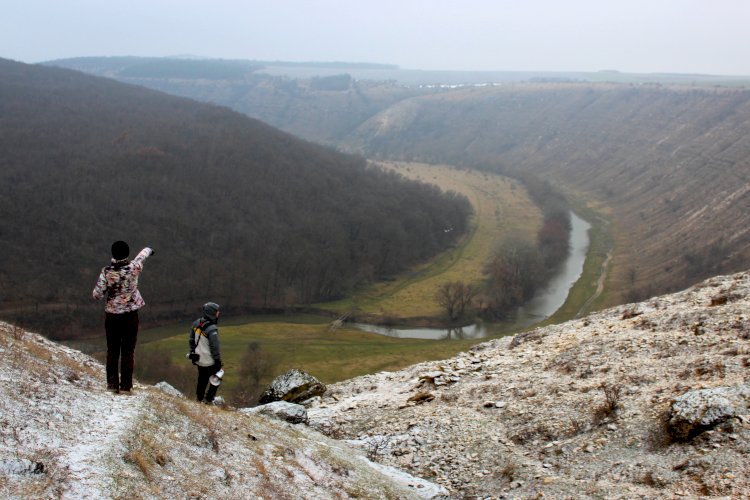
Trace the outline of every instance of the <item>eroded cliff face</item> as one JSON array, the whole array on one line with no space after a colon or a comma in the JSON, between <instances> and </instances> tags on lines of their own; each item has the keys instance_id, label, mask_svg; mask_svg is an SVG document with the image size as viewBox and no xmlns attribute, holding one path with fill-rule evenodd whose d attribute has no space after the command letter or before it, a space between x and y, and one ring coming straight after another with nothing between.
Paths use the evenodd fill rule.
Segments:
<instances>
[{"instance_id":1,"label":"eroded cliff face","mask_svg":"<svg viewBox=\"0 0 750 500\"><path fill-rule=\"evenodd\" d=\"M726 496L737 498L750 496L750 316L750 274L741 273L713 278L682 292L607 310L585 318L483 343L453 359L420 364L398 372L384 372L332 385L323 400L307 412L312 426L339 438L353 440L378 459L444 485L454 496L504 497L599 498Z\"/></svg>"},{"instance_id":2,"label":"eroded cliff face","mask_svg":"<svg viewBox=\"0 0 750 500\"><path fill-rule=\"evenodd\" d=\"M441 163L481 166L493 169L530 171L564 184L567 189L595 203L612 218L616 244L613 272L609 283L611 305L683 288L708 276L744 269L750 255L750 236L747 229L750 200L750 91L673 88L646 86L576 84L538 85L529 84L456 91L404 100L363 123L341 145L368 155Z\"/></svg>"}]
</instances>

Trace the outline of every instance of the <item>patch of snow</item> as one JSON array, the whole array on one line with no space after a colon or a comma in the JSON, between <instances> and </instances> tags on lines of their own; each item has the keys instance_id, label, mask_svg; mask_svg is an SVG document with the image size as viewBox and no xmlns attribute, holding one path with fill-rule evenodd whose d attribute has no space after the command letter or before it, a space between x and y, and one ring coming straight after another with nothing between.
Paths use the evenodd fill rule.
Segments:
<instances>
[{"instance_id":1,"label":"patch of snow","mask_svg":"<svg viewBox=\"0 0 750 500\"><path fill-rule=\"evenodd\" d=\"M413 490L415 494L422 498L428 499L449 496L449 491L444 487L421 478L416 477L394 467L373 462L364 457L360 457L367 465L387 476L396 483L409 488Z\"/></svg>"}]
</instances>

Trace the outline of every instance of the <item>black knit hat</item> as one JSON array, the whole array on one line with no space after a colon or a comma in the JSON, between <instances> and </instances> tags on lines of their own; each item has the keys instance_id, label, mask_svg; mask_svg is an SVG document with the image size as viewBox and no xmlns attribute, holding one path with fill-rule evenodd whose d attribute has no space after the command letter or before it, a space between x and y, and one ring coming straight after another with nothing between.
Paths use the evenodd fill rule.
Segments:
<instances>
[{"instance_id":1,"label":"black knit hat","mask_svg":"<svg viewBox=\"0 0 750 500\"><path fill-rule=\"evenodd\" d=\"M129 254L129 248L128 244L124 241L117 241L113 243L111 248L112 256L115 260L122 260L127 258Z\"/></svg>"}]
</instances>

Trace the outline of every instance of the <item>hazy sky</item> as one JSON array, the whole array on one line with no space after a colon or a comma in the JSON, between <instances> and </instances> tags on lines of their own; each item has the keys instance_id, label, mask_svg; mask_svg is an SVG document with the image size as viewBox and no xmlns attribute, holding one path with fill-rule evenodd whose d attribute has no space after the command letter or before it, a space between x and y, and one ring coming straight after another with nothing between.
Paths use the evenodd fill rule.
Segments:
<instances>
[{"instance_id":1,"label":"hazy sky","mask_svg":"<svg viewBox=\"0 0 750 500\"><path fill-rule=\"evenodd\" d=\"M264 0L9 0L0 7L0 56L28 63L68 57L115 55L161 56L189 54L216 58L299 61L335 61L392 63L410 69L595 71L609 68L629 72L669 72L750 75L750 0Z\"/></svg>"}]
</instances>

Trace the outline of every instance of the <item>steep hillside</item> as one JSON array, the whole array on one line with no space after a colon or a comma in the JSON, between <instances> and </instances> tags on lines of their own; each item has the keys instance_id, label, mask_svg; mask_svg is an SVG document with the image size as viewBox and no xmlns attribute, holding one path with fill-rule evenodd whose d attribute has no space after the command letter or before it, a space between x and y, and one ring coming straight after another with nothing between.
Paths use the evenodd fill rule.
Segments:
<instances>
[{"instance_id":1,"label":"steep hillside","mask_svg":"<svg viewBox=\"0 0 750 500\"><path fill-rule=\"evenodd\" d=\"M128 71L139 60L111 58L85 58L53 62L204 100L221 103L312 140L329 143L372 157L474 166L502 171L530 171L564 184L568 189L594 202L612 217L617 245L607 286L609 305L681 288L710 275L745 268L750 260L750 237L746 230L750 205L750 91L743 90L746 80L722 81L696 75L627 75L614 72L570 75L567 83L522 83L546 78L542 74L483 75L503 85L459 88L408 88L393 82L368 82L364 76L337 90L321 90L309 79L274 78L254 71L235 79L212 80L212 61L203 62L202 78L165 78ZM471 80L450 80L471 75L439 74L446 84Z\"/></svg>"},{"instance_id":2,"label":"steep hillside","mask_svg":"<svg viewBox=\"0 0 750 500\"><path fill-rule=\"evenodd\" d=\"M531 171L563 182L570 190L584 195L610 210L617 241L612 279L609 283L611 303L634 299L685 286L697 279L746 267L750 259L750 235L747 231L750 197L750 91L739 90L673 89L645 86L571 84L567 85L521 85L498 88L464 90L406 100L378 114L356 130L346 142L347 147L365 154L469 165L505 171Z\"/></svg>"},{"instance_id":3,"label":"steep hillside","mask_svg":"<svg viewBox=\"0 0 750 500\"><path fill-rule=\"evenodd\" d=\"M90 291L101 267L109 263L109 245L118 238L128 240L134 255L142 246L151 245L158 253L148 262L140 284L152 317L181 315L209 299L236 310L333 299L360 283L390 275L443 251L464 232L470 210L467 199L366 166L365 161L299 139L232 111L77 72L0 60L0 256L0 277L5 285L0 292L0 317L19 319L59 338L80 333L87 326L101 323L101 305L90 305Z\"/></svg>"},{"instance_id":4,"label":"steep hillside","mask_svg":"<svg viewBox=\"0 0 750 500\"><path fill-rule=\"evenodd\" d=\"M217 407L210 407L149 387L137 385L132 396L114 395L106 391L104 368L89 357L7 324L0 322L0 423L0 497L8 499L52 498L270 498L287 499L310 498L430 498L445 490L391 468L369 462L363 453L342 442L331 440L309 429Z\"/></svg>"},{"instance_id":5,"label":"steep hillside","mask_svg":"<svg viewBox=\"0 0 750 500\"><path fill-rule=\"evenodd\" d=\"M379 456L381 461L442 484L457 498L749 498L750 489L750 273L715 277L682 292L603 311L581 319L480 344L451 360L423 363L398 372L383 372L331 385L321 402L308 411L311 425L330 434L352 440Z\"/></svg>"}]
</instances>

